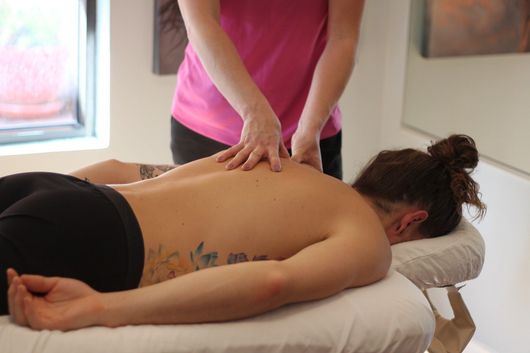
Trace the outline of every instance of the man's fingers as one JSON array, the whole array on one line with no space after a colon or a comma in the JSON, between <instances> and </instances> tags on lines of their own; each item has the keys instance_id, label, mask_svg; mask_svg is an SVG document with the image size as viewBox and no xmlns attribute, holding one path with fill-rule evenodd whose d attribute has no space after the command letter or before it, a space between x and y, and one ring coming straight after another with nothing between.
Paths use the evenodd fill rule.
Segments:
<instances>
[{"instance_id":1,"label":"man's fingers","mask_svg":"<svg viewBox=\"0 0 530 353\"><path fill-rule=\"evenodd\" d=\"M282 168L281 163L281 161L277 150L275 149L269 149L268 157L270 166L272 171L275 172L280 172Z\"/></svg>"},{"instance_id":2,"label":"man's fingers","mask_svg":"<svg viewBox=\"0 0 530 353\"><path fill-rule=\"evenodd\" d=\"M49 324L47 318L40 314L35 310L36 298L29 296L24 298L24 312L28 324L31 328L39 330L42 329L57 329Z\"/></svg>"},{"instance_id":3,"label":"man's fingers","mask_svg":"<svg viewBox=\"0 0 530 353\"><path fill-rule=\"evenodd\" d=\"M280 144L280 148L279 155L281 158L290 158L288 150L285 146L283 142Z\"/></svg>"},{"instance_id":4,"label":"man's fingers","mask_svg":"<svg viewBox=\"0 0 530 353\"><path fill-rule=\"evenodd\" d=\"M50 291L56 284L59 278L53 277L46 277L38 275L22 275L20 278L22 282L27 288L29 291L33 292L42 293L46 293Z\"/></svg>"},{"instance_id":5,"label":"man's fingers","mask_svg":"<svg viewBox=\"0 0 530 353\"><path fill-rule=\"evenodd\" d=\"M282 169L281 162L279 157L271 157L273 158L269 158L269 162L271 170L271 171L276 172L280 172Z\"/></svg>"},{"instance_id":6,"label":"man's fingers","mask_svg":"<svg viewBox=\"0 0 530 353\"><path fill-rule=\"evenodd\" d=\"M18 284L16 291L14 305L14 310L15 314L14 316L15 322L19 325L23 326L27 326L27 322L24 311L24 299L28 294L23 284ZM18 282L18 277L14 279L14 284Z\"/></svg>"},{"instance_id":7,"label":"man's fingers","mask_svg":"<svg viewBox=\"0 0 530 353\"><path fill-rule=\"evenodd\" d=\"M264 145L260 145L253 147L249 145L244 146L242 142L237 145L233 146L216 157L216 161L221 162L231 157L233 157L226 165L226 169L231 170L241 166L243 170L247 171L253 169L265 156L270 162L271 170L277 172L281 171L281 162L280 157L285 158L289 158L289 154L287 149L283 143L280 143L279 148L277 147L272 148Z\"/></svg>"},{"instance_id":8,"label":"man's fingers","mask_svg":"<svg viewBox=\"0 0 530 353\"><path fill-rule=\"evenodd\" d=\"M238 144L233 146L227 149L219 154L216 159L217 162L223 162L230 158L234 156L240 151L244 148L244 145L241 143Z\"/></svg>"},{"instance_id":9,"label":"man's fingers","mask_svg":"<svg viewBox=\"0 0 530 353\"><path fill-rule=\"evenodd\" d=\"M227 162L226 168L229 170L236 168L245 162L248 158L252 151L252 147L246 146L245 148L238 152L232 160L228 163Z\"/></svg>"},{"instance_id":10,"label":"man's fingers","mask_svg":"<svg viewBox=\"0 0 530 353\"><path fill-rule=\"evenodd\" d=\"M300 164L304 164L312 167L321 172L323 171L321 162L319 159L311 158L304 158L300 155L298 154L294 154L291 158L291 160Z\"/></svg>"},{"instance_id":11,"label":"man's fingers","mask_svg":"<svg viewBox=\"0 0 530 353\"><path fill-rule=\"evenodd\" d=\"M297 154L293 154L293 156L291 158L292 161L302 164L300 163L303 163L303 160L301 156Z\"/></svg>"},{"instance_id":12,"label":"man's fingers","mask_svg":"<svg viewBox=\"0 0 530 353\"><path fill-rule=\"evenodd\" d=\"M247 171L253 169L258 162L262 159L263 154L257 150L253 150L250 154L247 159L247 161L243 164L242 169Z\"/></svg>"},{"instance_id":13,"label":"man's fingers","mask_svg":"<svg viewBox=\"0 0 530 353\"><path fill-rule=\"evenodd\" d=\"M8 307L10 315L15 319L15 299L17 287L13 281L12 281L9 287L8 292Z\"/></svg>"},{"instance_id":14,"label":"man's fingers","mask_svg":"<svg viewBox=\"0 0 530 353\"><path fill-rule=\"evenodd\" d=\"M34 329L40 329L37 324L37 321L35 317L35 312L33 306L33 298L29 297L25 297L24 300L24 314L28 323L29 326Z\"/></svg>"},{"instance_id":15,"label":"man's fingers","mask_svg":"<svg viewBox=\"0 0 530 353\"><path fill-rule=\"evenodd\" d=\"M16 290L16 286L12 284L14 279L17 275L17 272L10 268L6 271L7 276L8 288L7 294L8 304L8 309L10 314L14 315L14 301Z\"/></svg>"},{"instance_id":16,"label":"man's fingers","mask_svg":"<svg viewBox=\"0 0 530 353\"><path fill-rule=\"evenodd\" d=\"M8 285L11 285L12 282L15 277L18 276L17 272L13 269L12 268L8 268L6 272L7 275Z\"/></svg>"}]
</instances>

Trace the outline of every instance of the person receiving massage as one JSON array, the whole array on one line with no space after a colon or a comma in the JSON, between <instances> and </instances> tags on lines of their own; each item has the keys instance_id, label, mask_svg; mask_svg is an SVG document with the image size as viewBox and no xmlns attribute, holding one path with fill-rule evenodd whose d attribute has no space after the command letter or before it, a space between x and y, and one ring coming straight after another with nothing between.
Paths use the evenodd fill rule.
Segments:
<instances>
[{"instance_id":1,"label":"person receiving massage","mask_svg":"<svg viewBox=\"0 0 530 353\"><path fill-rule=\"evenodd\" d=\"M167 168L107 161L80 170L68 175L49 173L23 173L0 178L0 224L1 314L9 312L15 323L32 328L68 330L97 325L113 327L131 324L169 324L225 321L252 316L292 303L321 299L348 288L367 285L385 277L391 262L390 244L447 234L461 221L463 203L476 206L480 217L486 208L479 199L478 184L469 176L479 159L473 138L463 135L453 135L430 146L427 153L413 149L380 152L364 169L353 184L349 185L309 167L284 159L282 173L272 173L265 161L251 171L227 170L213 156L185 164L166 172Z\"/></svg>"}]
</instances>

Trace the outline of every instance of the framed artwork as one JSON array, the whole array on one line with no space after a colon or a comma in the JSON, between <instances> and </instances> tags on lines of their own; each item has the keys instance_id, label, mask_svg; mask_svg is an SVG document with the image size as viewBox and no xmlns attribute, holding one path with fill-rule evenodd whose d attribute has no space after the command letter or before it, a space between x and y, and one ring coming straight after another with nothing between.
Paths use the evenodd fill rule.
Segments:
<instances>
[{"instance_id":1,"label":"framed artwork","mask_svg":"<svg viewBox=\"0 0 530 353\"><path fill-rule=\"evenodd\" d=\"M425 0L424 28L422 48L422 55L427 58L438 57L530 52L530 0Z\"/></svg>"},{"instance_id":2,"label":"framed artwork","mask_svg":"<svg viewBox=\"0 0 530 353\"><path fill-rule=\"evenodd\" d=\"M188 42L184 25L178 7L177 1L173 0L154 0L154 28L153 63L152 69L154 74L161 75L173 75L177 73L178 68L184 57L184 50Z\"/></svg>"}]
</instances>

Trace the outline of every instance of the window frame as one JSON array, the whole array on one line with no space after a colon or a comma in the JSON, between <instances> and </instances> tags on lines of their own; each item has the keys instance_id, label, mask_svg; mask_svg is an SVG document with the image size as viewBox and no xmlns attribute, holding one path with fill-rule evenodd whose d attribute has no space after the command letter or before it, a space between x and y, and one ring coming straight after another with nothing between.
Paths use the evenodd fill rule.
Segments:
<instances>
[{"instance_id":1,"label":"window frame","mask_svg":"<svg viewBox=\"0 0 530 353\"><path fill-rule=\"evenodd\" d=\"M77 122L60 125L48 126L38 126L22 127L0 130L0 148L9 147L31 143L47 142L56 140L92 137L96 137L96 117L97 95L96 95L98 63L98 0L79 0L80 6L78 15L79 31L77 93L75 100L75 110L77 117ZM86 12L86 18L83 17Z\"/></svg>"}]
</instances>

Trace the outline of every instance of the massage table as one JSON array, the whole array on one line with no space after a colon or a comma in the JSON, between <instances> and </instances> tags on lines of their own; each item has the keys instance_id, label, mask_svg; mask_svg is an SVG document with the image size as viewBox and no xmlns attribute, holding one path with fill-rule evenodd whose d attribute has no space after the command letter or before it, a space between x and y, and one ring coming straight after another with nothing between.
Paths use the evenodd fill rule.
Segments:
<instances>
[{"instance_id":1,"label":"massage table","mask_svg":"<svg viewBox=\"0 0 530 353\"><path fill-rule=\"evenodd\" d=\"M397 244L392 247L393 259L390 271L383 280L365 287L349 289L323 300L289 305L258 316L232 322L184 325L143 325L114 328L92 327L69 332L51 331L36 331L13 324L7 316L0 316L0 353L72 353L112 352L117 353L251 353L353 352L366 353L423 353L431 343L435 330L434 316L430 305L422 291L427 288L448 286L467 281L479 275L484 259L484 243L478 231L465 219L452 233L443 237Z\"/></svg>"}]
</instances>

